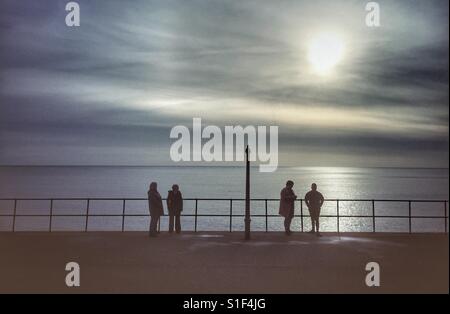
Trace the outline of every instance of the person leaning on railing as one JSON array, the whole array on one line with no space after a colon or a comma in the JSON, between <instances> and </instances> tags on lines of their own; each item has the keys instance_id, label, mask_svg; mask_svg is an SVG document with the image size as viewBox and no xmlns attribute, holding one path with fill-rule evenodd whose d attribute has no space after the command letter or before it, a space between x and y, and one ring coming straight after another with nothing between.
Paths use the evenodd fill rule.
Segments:
<instances>
[{"instance_id":1,"label":"person leaning on railing","mask_svg":"<svg viewBox=\"0 0 450 314\"><path fill-rule=\"evenodd\" d=\"M157 237L157 228L160 217L165 214L164 213L161 195L157 190L157 182L152 182L149 187L148 195L148 199L150 215L150 222L149 237Z\"/></svg>"}]
</instances>

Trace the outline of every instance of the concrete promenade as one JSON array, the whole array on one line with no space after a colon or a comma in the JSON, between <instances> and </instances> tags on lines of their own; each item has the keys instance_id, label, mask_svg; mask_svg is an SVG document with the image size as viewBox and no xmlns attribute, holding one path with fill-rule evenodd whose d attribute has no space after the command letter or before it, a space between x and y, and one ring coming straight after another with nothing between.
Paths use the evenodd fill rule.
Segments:
<instances>
[{"instance_id":1,"label":"concrete promenade","mask_svg":"<svg viewBox=\"0 0 450 314\"><path fill-rule=\"evenodd\" d=\"M149 238L145 232L53 232L2 232L0 236L0 293L321 293L449 293L449 243L447 234L344 233L324 233L321 238L305 233L294 233L290 238L279 232L264 233L252 233L252 240L245 242L241 232L214 232L188 233L170 235L164 232L157 238ZM81 270L81 287L69 288L65 286L65 264L72 261L79 263ZM381 287L366 287L365 282L365 265L371 261L379 262L381 269Z\"/></svg>"}]
</instances>

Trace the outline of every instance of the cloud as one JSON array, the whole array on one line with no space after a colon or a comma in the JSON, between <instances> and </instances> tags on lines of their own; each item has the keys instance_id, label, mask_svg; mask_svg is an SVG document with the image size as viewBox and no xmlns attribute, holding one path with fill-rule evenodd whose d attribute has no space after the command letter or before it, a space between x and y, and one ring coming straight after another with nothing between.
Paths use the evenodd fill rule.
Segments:
<instances>
[{"instance_id":1,"label":"cloud","mask_svg":"<svg viewBox=\"0 0 450 314\"><path fill-rule=\"evenodd\" d=\"M72 162L67 153L58 150L59 157L48 153L56 146L81 150L137 151L144 156L145 148L170 146L168 135L171 127L181 123L190 124L193 117L200 116L206 121L220 125L241 124L279 124L282 144L295 161L300 148L314 144L316 151L340 152L343 142L346 150L355 153L348 163L365 162L360 149L374 149L385 155L383 165L400 148L410 152L410 163L448 165L448 27L448 1L412 1L380 2L382 10L382 28L374 30L364 26L364 1L265 1L138 1L125 5L119 1L79 1L81 9L81 28L67 28L64 23L64 1L8 1L2 1L0 13L0 144L4 153L0 155L0 164L12 163L24 149L35 152L41 162L50 163L54 160ZM331 78L320 78L311 73L306 58L306 48L310 38L325 28L343 33L347 45L345 58ZM153 154L146 164L164 162L168 156L162 151L160 156ZM83 162L97 164L103 162L91 153ZM22 163L34 162L22 156ZM299 135L298 129L309 136ZM400 165L395 157L392 164Z\"/></svg>"}]
</instances>

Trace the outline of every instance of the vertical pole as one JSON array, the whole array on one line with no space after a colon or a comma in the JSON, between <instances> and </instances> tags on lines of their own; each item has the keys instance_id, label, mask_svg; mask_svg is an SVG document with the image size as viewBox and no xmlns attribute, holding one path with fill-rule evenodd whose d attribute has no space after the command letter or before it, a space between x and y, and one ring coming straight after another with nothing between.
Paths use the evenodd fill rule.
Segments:
<instances>
[{"instance_id":1,"label":"vertical pole","mask_svg":"<svg viewBox=\"0 0 450 314\"><path fill-rule=\"evenodd\" d=\"M412 233L412 224L411 211L412 213L411 206L411 201L408 201L408 205L409 219L409 233Z\"/></svg>"},{"instance_id":2,"label":"vertical pole","mask_svg":"<svg viewBox=\"0 0 450 314\"><path fill-rule=\"evenodd\" d=\"M17 199L15 199L14 202L14 207L13 218L13 222L12 231L15 232L15 223L16 219L17 203Z\"/></svg>"},{"instance_id":3,"label":"vertical pole","mask_svg":"<svg viewBox=\"0 0 450 314\"><path fill-rule=\"evenodd\" d=\"M88 219L89 215L90 203L90 199L87 199L86 215L85 226L85 232L87 232L88 228Z\"/></svg>"},{"instance_id":4,"label":"vertical pole","mask_svg":"<svg viewBox=\"0 0 450 314\"><path fill-rule=\"evenodd\" d=\"M232 232L232 216L233 218L232 214L233 210L232 205L233 203L231 198L230 200L230 210L229 225L229 232Z\"/></svg>"},{"instance_id":5,"label":"vertical pole","mask_svg":"<svg viewBox=\"0 0 450 314\"><path fill-rule=\"evenodd\" d=\"M52 224L53 208L53 199L51 199L50 202L50 210L49 225L49 232L51 232L52 228Z\"/></svg>"},{"instance_id":6,"label":"vertical pole","mask_svg":"<svg viewBox=\"0 0 450 314\"><path fill-rule=\"evenodd\" d=\"M123 199L122 217L122 233L124 230L124 223L125 215L126 205L126 201L127 200Z\"/></svg>"},{"instance_id":7,"label":"vertical pole","mask_svg":"<svg viewBox=\"0 0 450 314\"><path fill-rule=\"evenodd\" d=\"M447 214L447 203L448 202L444 201L444 211L445 227L445 233L449 232L448 231L447 218L448 217Z\"/></svg>"},{"instance_id":8,"label":"vertical pole","mask_svg":"<svg viewBox=\"0 0 450 314\"><path fill-rule=\"evenodd\" d=\"M374 234L376 232L375 211L375 202L376 201L372 200L372 216L373 230Z\"/></svg>"},{"instance_id":9,"label":"vertical pole","mask_svg":"<svg viewBox=\"0 0 450 314\"><path fill-rule=\"evenodd\" d=\"M248 144L245 151L246 155L246 186L245 207L245 240L250 240L250 221L251 223L250 214L250 166L249 155L249 151Z\"/></svg>"},{"instance_id":10,"label":"vertical pole","mask_svg":"<svg viewBox=\"0 0 450 314\"><path fill-rule=\"evenodd\" d=\"M300 209L301 225L301 232L304 232L304 228L303 215L303 201L304 200L300 199Z\"/></svg>"},{"instance_id":11,"label":"vertical pole","mask_svg":"<svg viewBox=\"0 0 450 314\"><path fill-rule=\"evenodd\" d=\"M266 198L265 201L265 231L268 232L268 202Z\"/></svg>"},{"instance_id":12,"label":"vertical pole","mask_svg":"<svg viewBox=\"0 0 450 314\"><path fill-rule=\"evenodd\" d=\"M340 233L340 229L339 220L340 222L339 213L339 200L337 200L337 232Z\"/></svg>"},{"instance_id":13,"label":"vertical pole","mask_svg":"<svg viewBox=\"0 0 450 314\"><path fill-rule=\"evenodd\" d=\"M194 231L197 232L197 220L198 216L197 218L198 212L198 199L195 199L195 209L194 224Z\"/></svg>"}]
</instances>

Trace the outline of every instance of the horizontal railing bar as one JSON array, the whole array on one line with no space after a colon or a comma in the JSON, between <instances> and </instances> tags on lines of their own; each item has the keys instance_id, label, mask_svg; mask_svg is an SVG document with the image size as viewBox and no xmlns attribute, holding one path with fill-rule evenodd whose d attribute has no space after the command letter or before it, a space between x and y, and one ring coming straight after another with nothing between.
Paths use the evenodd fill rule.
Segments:
<instances>
[{"instance_id":1,"label":"horizontal railing bar","mask_svg":"<svg viewBox=\"0 0 450 314\"><path fill-rule=\"evenodd\" d=\"M325 201L336 202L334 201L347 202L373 202L371 201L380 202L416 202L437 203L450 202L447 200L441 200L409 199L411 200L403 199L325 199ZM86 201L88 198L0 198L0 201L53 201ZM184 198L184 200L193 201L197 200L202 201L245 201L245 198ZM92 201L121 201L125 200L130 201L147 201L147 198L89 198ZM254 198L250 201L279 201L279 199L275 198ZM304 199L297 199L297 201L304 201ZM163 200L167 200L164 197Z\"/></svg>"},{"instance_id":2,"label":"horizontal railing bar","mask_svg":"<svg viewBox=\"0 0 450 314\"><path fill-rule=\"evenodd\" d=\"M87 217L85 216L94 217L148 217L150 214L128 214L124 215L120 214L88 214L90 215L82 214L55 214L51 215L47 214L15 214L17 215L9 214L0 214L0 217L51 217ZM340 218L373 218L371 217L380 218L410 218L417 219L422 218L429 219L433 218L440 219L449 218L446 216L416 216L394 215L378 215L374 216L370 215L339 215ZM230 215L231 214L182 214L181 217L230 217ZM280 217L280 215L272 214L268 215L262 214L251 214L252 217ZM339 217L336 215L320 215L321 218L334 218ZM233 214L231 217L245 217L245 214ZM310 215L295 215L292 217L310 217ZM169 216L165 214L164 216Z\"/></svg>"}]
</instances>

